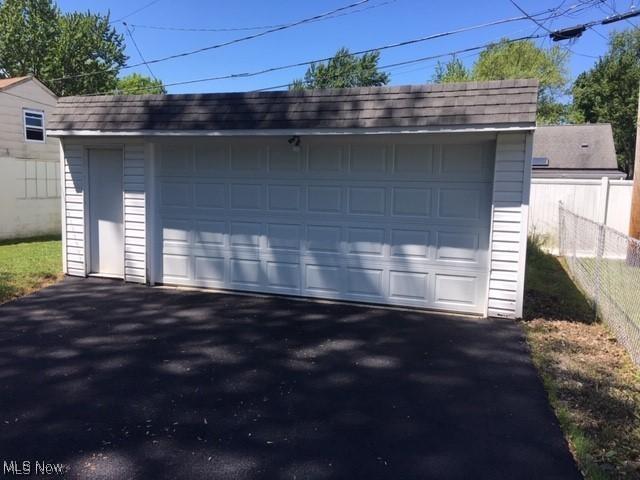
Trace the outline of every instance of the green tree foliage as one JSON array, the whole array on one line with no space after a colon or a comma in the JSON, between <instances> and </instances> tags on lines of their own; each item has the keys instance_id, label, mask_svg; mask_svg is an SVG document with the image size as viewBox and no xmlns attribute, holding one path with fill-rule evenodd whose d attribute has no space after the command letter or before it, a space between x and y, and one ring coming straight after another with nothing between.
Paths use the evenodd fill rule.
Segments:
<instances>
[{"instance_id":1,"label":"green tree foliage","mask_svg":"<svg viewBox=\"0 0 640 480\"><path fill-rule=\"evenodd\" d=\"M607 53L597 61L592 69L579 75L573 86L574 107L584 118L588 122L608 122L612 124L619 166L628 174L633 175L633 169L636 129L636 119L640 73L640 30L630 29L622 32L616 32L611 35Z\"/></svg>"},{"instance_id":2,"label":"green tree foliage","mask_svg":"<svg viewBox=\"0 0 640 480\"><path fill-rule=\"evenodd\" d=\"M0 75L13 76L34 75L58 95L84 94L109 90L115 88L119 69L126 63L124 38L109 24L109 17L98 14L77 12L62 14L51 0L6 0L0 3ZM78 77L61 81L54 81L53 79L66 76Z\"/></svg>"},{"instance_id":3,"label":"green tree foliage","mask_svg":"<svg viewBox=\"0 0 640 480\"><path fill-rule=\"evenodd\" d=\"M161 80L157 80L137 73L134 73L118 79L115 93L120 94L166 94L166 90Z\"/></svg>"},{"instance_id":4,"label":"green tree foliage","mask_svg":"<svg viewBox=\"0 0 640 480\"><path fill-rule=\"evenodd\" d=\"M460 59L454 57L452 60L446 63L438 62L435 68L435 73L432 80L436 83L464 82L471 80L471 73L464 65Z\"/></svg>"},{"instance_id":5,"label":"green tree foliage","mask_svg":"<svg viewBox=\"0 0 640 480\"><path fill-rule=\"evenodd\" d=\"M567 92L568 76L567 61L568 55L557 46L549 49L538 48L533 41L508 42L506 39L490 46L481 52L480 56L471 68L467 69L460 60L455 58L446 64L438 64L433 80L437 82L449 82L473 80L479 81L524 78L534 78L540 81L540 89L538 105L538 119L540 123L559 123L567 120L570 112L568 108L560 102L560 98Z\"/></svg>"},{"instance_id":6,"label":"green tree foliage","mask_svg":"<svg viewBox=\"0 0 640 480\"><path fill-rule=\"evenodd\" d=\"M363 86L379 86L387 84L390 79L388 74L378 70L379 52L371 52L358 57L351 54L347 48L342 48L326 63L313 63L308 69L303 79L295 80L290 88L294 90L328 88L343 88Z\"/></svg>"}]
</instances>

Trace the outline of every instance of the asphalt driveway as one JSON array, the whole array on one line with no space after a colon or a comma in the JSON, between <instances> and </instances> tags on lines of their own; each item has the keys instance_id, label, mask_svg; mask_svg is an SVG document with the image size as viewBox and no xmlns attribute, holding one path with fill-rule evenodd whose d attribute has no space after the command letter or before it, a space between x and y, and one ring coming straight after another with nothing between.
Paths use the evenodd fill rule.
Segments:
<instances>
[{"instance_id":1,"label":"asphalt driveway","mask_svg":"<svg viewBox=\"0 0 640 480\"><path fill-rule=\"evenodd\" d=\"M36 460L65 463L69 468L67 478L116 479L328 479L580 479L530 359L518 324L507 320L490 320L343 305L159 289L95 279L70 279L0 308L0 461L31 461L32 474Z\"/></svg>"}]
</instances>

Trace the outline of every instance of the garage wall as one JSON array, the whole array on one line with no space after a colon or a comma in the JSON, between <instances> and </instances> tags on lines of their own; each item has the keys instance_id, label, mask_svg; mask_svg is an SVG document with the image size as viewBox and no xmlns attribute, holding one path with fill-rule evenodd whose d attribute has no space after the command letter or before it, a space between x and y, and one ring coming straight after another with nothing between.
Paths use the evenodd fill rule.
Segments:
<instances>
[{"instance_id":1,"label":"garage wall","mask_svg":"<svg viewBox=\"0 0 640 480\"><path fill-rule=\"evenodd\" d=\"M63 206L62 226L63 232L63 267L65 272L74 276L85 276L88 272L88 249L89 235L87 225L88 220L87 189L88 182L87 151L92 148L108 147L124 149L123 170L123 203L124 213L123 217L125 237L124 246L125 280L130 282L145 283L147 278L146 269L146 205L145 178L145 159L147 155L147 149L143 140L129 141L124 145L122 141L113 141L97 139L65 139L61 146L61 155L63 159L64 177L62 184Z\"/></svg>"},{"instance_id":2,"label":"garage wall","mask_svg":"<svg viewBox=\"0 0 640 480\"><path fill-rule=\"evenodd\" d=\"M70 275L79 276L85 276L86 272L85 251L85 223L84 219L85 205L85 188L87 180L84 154L82 145L66 144L61 148L64 168L62 187L63 207L62 223L63 239L63 270Z\"/></svg>"},{"instance_id":3,"label":"garage wall","mask_svg":"<svg viewBox=\"0 0 640 480\"><path fill-rule=\"evenodd\" d=\"M493 195L491 254L491 265L489 287L488 316L518 318L522 317L522 309L524 282L524 275L526 263L526 249L531 161L532 134L502 133L497 137Z\"/></svg>"},{"instance_id":4,"label":"garage wall","mask_svg":"<svg viewBox=\"0 0 640 480\"><path fill-rule=\"evenodd\" d=\"M145 204L146 200L145 183L145 144L125 144L124 153L124 177L123 181L124 197L123 203L124 207L124 224L125 240L124 244L125 280L131 282L146 283L146 209Z\"/></svg>"}]
</instances>

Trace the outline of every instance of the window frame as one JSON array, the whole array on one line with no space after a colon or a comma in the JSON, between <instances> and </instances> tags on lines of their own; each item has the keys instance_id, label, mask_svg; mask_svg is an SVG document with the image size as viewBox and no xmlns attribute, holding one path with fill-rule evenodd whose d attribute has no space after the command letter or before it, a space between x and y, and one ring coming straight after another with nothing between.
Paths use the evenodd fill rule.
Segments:
<instances>
[{"instance_id":1,"label":"window frame","mask_svg":"<svg viewBox=\"0 0 640 480\"><path fill-rule=\"evenodd\" d=\"M24 139L26 143L46 143L46 137L45 118L45 114L44 110L41 110L29 108L22 108L23 126L23 131ZM42 123L42 127L34 126L27 126L27 114L37 115L41 116ZM42 129L42 140L34 139L29 139L27 136L27 128L34 130Z\"/></svg>"}]
</instances>

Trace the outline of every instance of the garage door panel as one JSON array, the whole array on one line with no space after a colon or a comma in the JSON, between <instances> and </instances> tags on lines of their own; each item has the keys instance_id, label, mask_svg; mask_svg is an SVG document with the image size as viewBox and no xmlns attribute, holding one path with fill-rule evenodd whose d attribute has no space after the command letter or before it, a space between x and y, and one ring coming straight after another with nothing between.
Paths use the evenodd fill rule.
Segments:
<instances>
[{"instance_id":1,"label":"garage door panel","mask_svg":"<svg viewBox=\"0 0 640 480\"><path fill-rule=\"evenodd\" d=\"M396 145L392 172L397 176L409 176L415 178L416 175L431 175L433 172L433 145Z\"/></svg>"},{"instance_id":2,"label":"garage door panel","mask_svg":"<svg viewBox=\"0 0 640 480\"><path fill-rule=\"evenodd\" d=\"M387 151L388 147L385 145L363 144L352 145L350 149L350 156L349 169L350 173L361 174L379 175L387 173Z\"/></svg>"},{"instance_id":3,"label":"garage door panel","mask_svg":"<svg viewBox=\"0 0 640 480\"><path fill-rule=\"evenodd\" d=\"M343 195L342 188L334 185L310 185L307 189L307 199L308 211L314 213L339 213L343 211L342 204L342 197Z\"/></svg>"},{"instance_id":4,"label":"garage door panel","mask_svg":"<svg viewBox=\"0 0 640 480\"><path fill-rule=\"evenodd\" d=\"M423 259L428 257L430 248L430 231L393 228L391 230L391 256L396 257L419 258Z\"/></svg>"},{"instance_id":5,"label":"garage door panel","mask_svg":"<svg viewBox=\"0 0 640 480\"><path fill-rule=\"evenodd\" d=\"M191 163L176 161L181 149L173 149L167 157L171 159L158 175L158 231L162 239L158 275L161 282L262 292L269 292L446 309L464 312L483 312L488 278L488 260L491 175L485 149L478 153L478 146L458 149L428 144L400 145L311 145L297 152L285 145L234 146L233 141L210 148L198 146L190 153ZM163 171L184 172L192 168L191 176L167 177ZM459 176L448 178L451 171L457 171Z\"/></svg>"},{"instance_id":6,"label":"garage door panel","mask_svg":"<svg viewBox=\"0 0 640 480\"><path fill-rule=\"evenodd\" d=\"M257 183L232 183L230 186L230 205L231 209L243 209L258 210L262 208L262 185Z\"/></svg>"},{"instance_id":7,"label":"garage door panel","mask_svg":"<svg viewBox=\"0 0 640 480\"><path fill-rule=\"evenodd\" d=\"M302 227L298 224L277 224L273 223L267 225L267 248L278 250L290 250L298 252L300 250L301 242L301 231Z\"/></svg>"},{"instance_id":8,"label":"garage door panel","mask_svg":"<svg viewBox=\"0 0 640 480\"><path fill-rule=\"evenodd\" d=\"M196 252L195 257L195 269L194 276L197 281L214 282L224 283L226 276L226 259L222 256L206 255L208 256L199 256Z\"/></svg>"},{"instance_id":9,"label":"garage door panel","mask_svg":"<svg viewBox=\"0 0 640 480\"><path fill-rule=\"evenodd\" d=\"M273 261L266 261L266 277L268 286L274 288L283 288L299 290L300 288L301 277L300 272L300 264L295 262Z\"/></svg>"},{"instance_id":10,"label":"garage door panel","mask_svg":"<svg viewBox=\"0 0 640 480\"><path fill-rule=\"evenodd\" d=\"M337 253L341 253L342 228L338 226L322 225L308 225L306 229L305 248L305 252L314 252L327 253L325 252Z\"/></svg>"},{"instance_id":11,"label":"garage door panel","mask_svg":"<svg viewBox=\"0 0 640 480\"><path fill-rule=\"evenodd\" d=\"M436 273L434 278L435 282L434 295L434 303L446 307L472 307L476 305L481 281L478 277L469 275L458 275L451 273Z\"/></svg>"},{"instance_id":12,"label":"garage door panel","mask_svg":"<svg viewBox=\"0 0 640 480\"><path fill-rule=\"evenodd\" d=\"M384 254L385 244L385 230L378 228L371 228L351 227L347 229L347 253L359 255L370 255L381 256Z\"/></svg>"},{"instance_id":13,"label":"garage door panel","mask_svg":"<svg viewBox=\"0 0 640 480\"><path fill-rule=\"evenodd\" d=\"M194 206L197 208L217 208L215 209L227 208L227 197L228 197L226 185L222 183L204 183L198 182L194 184L195 196Z\"/></svg>"},{"instance_id":14,"label":"garage door panel","mask_svg":"<svg viewBox=\"0 0 640 480\"><path fill-rule=\"evenodd\" d=\"M274 211L300 212L301 210L302 187L298 185L275 185L268 185L268 202L269 210Z\"/></svg>"},{"instance_id":15,"label":"garage door panel","mask_svg":"<svg viewBox=\"0 0 640 480\"><path fill-rule=\"evenodd\" d=\"M423 302L427 301L429 274L424 272L414 272L403 270L391 270L389 273L389 293L390 297L401 300L411 299L410 300Z\"/></svg>"},{"instance_id":16,"label":"garage door panel","mask_svg":"<svg viewBox=\"0 0 640 480\"><path fill-rule=\"evenodd\" d=\"M385 214L386 195L385 188L381 187L372 187L364 186L362 187L352 187L348 188L348 205L347 212L350 214L373 215L381 216Z\"/></svg>"},{"instance_id":17,"label":"garage door panel","mask_svg":"<svg viewBox=\"0 0 640 480\"><path fill-rule=\"evenodd\" d=\"M432 214L432 190L429 188L407 187L395 187L392 191L392 214L396 216L409 216L430 217Z\"/></svg>"},{"instance_id":18,"label":"garage door panel","mask_svg":"<svg viewBox=\"0 0 640 480\"><path fill-rule=\"evenodd\" d=\"M196 220L194 223L193 238L195 244L214 245L222 246L225 245L225 240L228 230L228 222L220 221Z\"/></svg>"},{"instance_id":19,"label":"garage door panel","mask_svg":"<svg viewBox=\"0 0 640 480\"><path fill-rule=\"evenodd\" d=\"M272 172L276 172L280 174L286 172L299 172L302 167L302 150L295 151L287 145L288 146L270 146L268 150L268 169Z\"/></svg>"},{"instance_id":20,"label":"garage door panel","mask_svg":"<svg viewBox=\"0 0 640 480\"><path fill-rule=\"evenodd\" d=\"M229 146L216 144L194 145L195 172L199 177L204 176L217 176L229 169Z\"/></svg>"}]
</instances>

